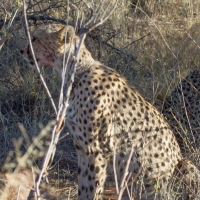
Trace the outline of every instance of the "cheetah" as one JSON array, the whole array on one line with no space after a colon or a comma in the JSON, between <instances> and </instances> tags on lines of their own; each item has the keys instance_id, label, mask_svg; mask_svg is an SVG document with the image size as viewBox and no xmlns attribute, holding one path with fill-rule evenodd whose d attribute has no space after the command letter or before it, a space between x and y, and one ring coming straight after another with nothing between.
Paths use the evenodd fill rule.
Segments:
<instances>
[{"instance_id":1,"label":"cheetah","mask_svg":"<svg viewBox=\"0 0 200 200\"><path fill-rule=\"evenodd\" d=\"M158 192L162 193L166 192L168 182L172 176L177 166L182 165L184 163L187 169L187 162L183 162L183 160L178 143L168 124L158 111L151 104L144 100L136 90L127 83L126 79L119 74L114 70L95 60L84 44L80 50L80 56L77 62L77 67L73 87L69 101L69 105L66 116L66 125L72 135L78 158L78 200L96 200L103 199L104 186L109 169L113 173L115 170L119 187L130 155L131 150L134 149L128 167L128 171L132 178L136 177L139 172L138 180L131 184L131 177L127 184L129 188L129 193L132 199L160 199ZM69 58L69 65L73 60L73 55L76 49L76 45L80 40L79 36L75 34L73 26L68 26L52 24L36 29L32 38L32 43L36 58L39 66L51 66L61 75L62 71L64 52ZM36 67L34 63L29 44L19 51L32 68ZM128 198L128 193L124 192L123 200Z\"/></svg>"},{"instance_id":2,"label":"cheetah","mask_svg":"<svg viewBox=\"0 0 200 200\"><path fill-rule=\"evenodd\" d=\"M182 80L171 94L164 103L162 111L163 114L166 118L174 131L176 137L181 149L183 153L187 154L199 147L195 145L199 144L200 134L200 120L199 122L200 116L200 74L197 69L189 74L186 78Z\"/></svg>"}]
</instances>

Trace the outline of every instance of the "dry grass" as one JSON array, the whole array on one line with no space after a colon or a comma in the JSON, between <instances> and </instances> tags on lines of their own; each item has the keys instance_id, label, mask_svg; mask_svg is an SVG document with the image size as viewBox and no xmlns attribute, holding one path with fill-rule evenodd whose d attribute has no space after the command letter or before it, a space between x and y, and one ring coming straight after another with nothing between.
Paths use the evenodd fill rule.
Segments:
<instances>
[{"instance_id":1,"label":"dry grass","mask_svg":"<svg viewBox=\"0 0 200 200\"><path fill-rule=\"evenodd\" d=\"M200 25L199 20L200 4L197 0L192 2L184 0L156 1L129 1L122 4L116 11L109 21L101 27L93 31L88 37L86 43L95 58L112 67L127 77L131 85L137 88L144 98L161 110L163 102L175 87L180 80L179 73L184 77L191 71L195 69L199 69L200 55L200 40L199 31ZM22 134L19 123L23 124L31 142L49 121L54 118L54 113L49 100L36 73L30 69L19 54L19 47L23 46L26 36L23 25L5 44L0 52L0 131L1 169L9 152L14 149L13 142L13 138L19 138ZM75 149L72 143L72 139L70 136L62 140L58 145L55 167L50 172L50 182L52 186L57 188L58 193L68 196L70 193L70 199L76 198L77 192L77 161ZM65 11L68 7L66 2L60 2L54 6L54 2L41 1L40 6L37 5L30 8L30 15L46 15L63 20L67 20L67 15ZM54 99L57 102L59 94L60 84L59 77L52 69L44 68L43 73ZM22 142L18 146L23 155L28 150L28 143ZM115 190L113 184L105 191L111 200ZM199 152L190 158L199 166ZM31 164L38 165L41 163L41 157L32 159ZM75 12L71 9L70 21L74 20ZM11 154L11 158L16 162L16 152ZM172 189L179 184L176 182L171 185ZM36 21L36 25L45 22L43 21ZM177 199L176 193L174 194L172 199ZM10 166L15 169L16 165ZM29 22L34 25L33 21ZM12 12L11 8L8 12Z\"/></svg>"}]
</instances>

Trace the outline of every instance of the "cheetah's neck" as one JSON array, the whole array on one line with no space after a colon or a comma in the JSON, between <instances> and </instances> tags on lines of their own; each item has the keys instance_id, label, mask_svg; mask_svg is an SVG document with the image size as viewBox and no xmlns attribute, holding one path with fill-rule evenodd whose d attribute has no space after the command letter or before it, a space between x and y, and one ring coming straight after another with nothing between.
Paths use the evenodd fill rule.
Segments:
<instances>
[{"instance_id":1,"label":"cheetah's neck","mask_svg":"<svg viewBox=\"0 0 200 200\"><path fill-rule=\"evenodd\" d=\"M91 53L87 50L85 46L84 45L80 51L79 56L79 57L77 61L76 71L75 76L75 82L78 82L85 72L89 70L94 64L94 62L96 62L92 57ZM71 58L71 60L69 62L69 67L72 64L73 60L73 58ZM67 77L68 75L71 73L67 71L66 74ZM67 80L67 78L66 76L65 80L66 82Z\"/></svg>"}]
</instances>

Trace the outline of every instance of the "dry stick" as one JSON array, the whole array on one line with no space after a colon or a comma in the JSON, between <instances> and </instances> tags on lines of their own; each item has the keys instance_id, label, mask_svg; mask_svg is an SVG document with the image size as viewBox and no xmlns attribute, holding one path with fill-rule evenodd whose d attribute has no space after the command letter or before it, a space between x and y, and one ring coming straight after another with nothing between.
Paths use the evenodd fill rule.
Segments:
<instances>
[{"instance_id":1,"label":"dry stick","mask_svg":"<svg viewBox=\"0 0 200 200\"><path fill-rule=\"evenodd\" d=\"M60 141L64 139L65 137L69 136L69 133L64 134L62 137L60 137L58 141Z\"/></svg>"},{"instance_id":2,"label":"dry stick","mask_svg":"<svg viewBox=\"0 0 200 200\"><path fill-rule=\"evenodd\" d=\"M199 92L195 86L188 80L186 80L187 79L180 74L179 77L182 79L180 80L184 80L189 84L190 84L191 88L192 87L198 94ZM193 139L194 141L194 137L193 135ZM194 114L193 116L195 117ZM198 123L199 125L199 122Z\"/></svg>"},{"instance_id":3,"label":"dry stick","mask_svg":"<svg viewBox=\"0 0 200 200\"><path fill-rule=\"evenodd\" d=\"M2 30L5 26L7 19L7 15L8 17L7 11L3 4L1 4L2 7L4 11L5 15L3 24L0 30Z\"/></svg>"},{"instance_id":4,"label":"dry stick","mask_svg":"<svg viewBox=\"0 0 200 200\"><path fill-rule=\"evenodd\" d=\"M184 107L185 112L189 126L192 136L194 143L195 149L197 152L196 142L195 144L195 139L192 128L188 115L187 108L186 110L185 100L182 88L182 84L180 84L181 87L181 93L183 101ZM188 32L185 32L188 36L196 45L200 50L200 46L198 44L192 37ZM178 74L178 75L180 79L180 83L181 83L181 74L179 69Z\"/></svg>"},{"instance_id":5,"label":"dry stick","mask_svg":"<svg viewBox=\"0 0 200 200\"><path fill-rule=\"evenodd\" d=\"M56 150L56 146L59 140L60 133L62 129L64 123L65 115L66 117L66 112L68 107L68 103L71 92L75 74L76 70L76 64L78 59L81 46L84 42L84 40L86 35L86 33L84 37L81 37L79 45L75 45L78 46L75 51L75 55L73 61L69 67L68 64L71 54L70 50L71 50L72 43L74 38L74 34L71 41L70 48L68 56L66 63L65 62L65 53L64 56L63 66L62 77L62 84L60 97L59 102L59 109L56 120L57 120L57 123L53 130L51 143L48 150L44 160L43 167L44 171L46 171L46 168L52 163ZM66 89L66 94L63 101L63 89ZM76 25L77 26L79 14L79 12L78 11ZM66 74L67 68L68 66L70 69L68 74ZM66 88L64 88L64 83L66 82L68 87ZM67 80L65 80L66 76L67 75L68 75ZM42 170L40 175L42 176L43 171ZM65 36L65 41L66 39L66 34Z\"/></svg>"},{"instance_id":6,"label":"dry stick","mask_svg":"<svg viewBox=\"0 0 200 200\"><path fill-rule=\"evenodd\" d=\"M145 15L153 24L158 31L161 36L167 47L170 51L174 57L177 61L178 64L178 58L171 49L169 45L165 39L163 35L158 27L154 22L141 8L136 5L135 5L144 15L145 13ZM185 105L185 102L183 92L182 87L181 85L181 90L183 102L184 105L183 105L185 109L186 117L188 121L189 127L192 134L194 140L194 137L190 121L189 120L189 119ZM180 77L180 71L179 69L178 76ZM185 33L189 35L188 36L192 39L191 37L187 32ZM196 44L199 48L199 44L198 46L196 42ZM179 68L179 64L178 67ZM196 146L195 147L196 149Z\"/></svg>"},{"instance_id":7,"label":"dry stick","mask_svg":"<svg viewBox=\"0 0 200 200\"><path fill-rule=\"evenodd\" d=\"M72 4L75 8L77 11L77 16L75 25L75 29L72 37L69 49L69 51L67 59L66 58L66 53L64 53L63 62L62 78L62 82L60 91L59 104L59 109L61 105L62 107L63 105L64 100L63 102L64 88L67 92L68 91L64 86L64 84L69 80L66 80L66 74L68 66L68 63L71 55L71 51L70 51L71 49L75 34L77 25L78 24L79 12L78 8L74 5ZM64 52L66 52L66 40L67 36L66 34L65 37L65 41ZM67 35L67 30L66 29L66 33ZM57 116L59 116L58 114ZM73 69L72 70L73 72Z\"/></svg>"},{"instance_id":8,"label":"dry stick","mask_svg":"<svg viewBox=\"0 0 200 200\"><path fill-rule=\"evenodd\" d=\"M19 9L18 7L15 12L11 18L7 27L7 30L9 30L14 20Z\"/></svg>"},{"instance_id":9,"label":"dry stick","mask_svg":"<svg viewBox=\"0 0 200 200\"><path fill-rule=\"evenodd\" d=\"M19 199L20 192L21 186L20 184L18 189L17 196L17 200L19 200Z\"/></svg>"},{"instance_id":10,"label":"dry stick","mask_svg":"<svg viewBox=\"0 0 200 200\"><path fill-rule=\"evenodd\" d=\"M67 90L65 98L63 104L61 104L57 114L57 123L53 129L52 138L49 148L45 156L45 157L41 171L37 182L37 186L36 190L38 191L37 193L39 194L39 187L43 174L46 170L49 164L50 158L52 162L55 153L56 147L57 141L58 143L59 134L61 130L62 124L63 126L65 115L66 117L66 113L68 106L68 102L71 92L75 74L77 61L78 59L80 50L82 45L83 45L86 35L87 34L83 34L80 39L80 43L79 44L75 52L75 56L73 57L73 61L71 65L67 67L70 67L70 71L67 78ZM64 70L62 71L66 73L66 70ZM61 94L61 98L63 97ZM66 67L67 65L63 66Z\"/></svg>"},{"instance_id":11,"label":"dry stick","mask_svg":"<svg viewBox=\"0 0 200 200\"><path fill-rule=\"evenodd\" d=\"M62 126L64 120L65 114L66 116L66 111L68 107L68 102L70 95L74 78L76 68L76 64L79 56L79 54L81 47L82 46L86 36L86 34L83 34L81 37L80 42L76 51L75 55L73 59L72 65L70 67L71 70L70 73L71 76L68 76L67 84L68 82L68 84L66 96L65 99L63 107L62 105L58 112L58 124L54 127L53 132L51 143L46 155L45 158L42 169L41 170L37 183L37 187L36 190L38 195L39 193L39 187L43 174L46 170L48 166L50 158L52 158L53 160L54 154L52 156L52 152L55 153L55 151L54 151L58 140L58 136L59 136L58 132L60 132L59 128ZM55 135L56 132L57 134ZM71 81L70 79L71 77Z\"/></svg>"},{"instance_id":12,"label":"dry stick","mask_svg":"<svg viewBox=\"0 0 200 200\"><path fill-rule=\"evenodd\" d=\"M98 17L100 14L101 9L103 8L104 4L105 1L101 1L101 4L97 6L97 10L95 10L95 13L98 13L94 15L94 17L93 21L96 22L98 18ZM112 2L111 0L110 2ZM109 6L108 5L108 7L109 7ZM106 10L106 9L105 8L105 10ZM103 15L102 16L103 18Z\"/></svg>"},{"instance_id":13,"label":"dry stick","mask_svg":"<svg viewBox=\"0 0 200 200\"><path fill-rule=\"evenodd\" d=\"M167 47L170 51L176 60L178 60L177 57L172 50L167 42L165 38L158 27L155 23L149 16L148 14L139 7L133 3L131 4L133 5L143 13L152 23L157 30L161 36L163 40Z\"/></svg>"},{"instance_id":14,"label":"dry stick","mask_svg":"<svg viewBox=\"0 0 200 200\"><path fill-rule=\"evenodd\" d=\"M68 74L65 75L64 78L68 75L67 78L67 80L65 80L67 84L66 91L67 91L64 99L64 103L63 104L59 110L57 117L58 122L57 127L55 125L53 133L60 131L60 128L63 124L64 119L66 115L66 113L68 106L68 101L70 97L71 92L76 70L76 66L77 62L79 59L79 54L81 47L83 44L86 36L86 32L82 34L80 38L80 41L77 45L76 43L76 51L69 69L70 69ZM53 150L55 150L58 139L58 133L54 141L54 146L53 146L49 148L45 161L47 162L44 162L42 171L41 171L38 183L38 186L41 179L42 175L48 164L50 157L53 159L54 155L52 155ZM95 28L99 25L101 25L104 21L105 23L105 19L103 20L97 24L95 25L94 23L92 27ZM68 55L68 56L67 63L70 58L68 57L72 55ZM64 68L63 72L66 73L66 69ZM67 67L67 64L66 65L63 67ZM112 12L115 10L113 8ZM109 17L110 15L111 13L109 13ZM107 17L106 19L108 19ZM61 76L63 77L63 75ZM54 152L55 154L55 151Z\"/></svg>"},{"instance_id":15,"label":"dry stick","mask_svg":"<svg viewBox=\"0 0 200 200\"><path fill-rule=\"evenodd\" d=\"M58 122L55 126L53 130L52 136L52 140L49 148L44 160L43 166L37 182L36 190L38 198L39 199L40 194L39 187L42 177L43 174L47 167L49 163L50 158L52 158L55 156L52 153L55 148L54 148L57 143L59 134L54 134L60 132L60 130L63 124L65 116L66 116L66 111L68 107L68 102L70 95L72 87L73 81L74 83L74 78L76 67L77 62L79 55L80 49L84 41L86 36L86 32L81 35L79 44L76 44L76 48L75 55L73 58L70 68L70 71L67 78L67 90L64 102L60 107L58 111L58 113L52 98L48 89L47 90L47 91L52 102L52 104L56 112L57 116L57 122ZM25 1L23 0L24 10L24 14L27 30L30 46L34 61L43 83L46 89L46 85L40 72L40 70L37 64L32 46L31 42L30 35L28 28L28 24L26 14ZM92 25L87 31L88 32L93 29L105 22L110 16L114 10L117 4L117 0L115 4L115 5L111 12L103 19L102 19L97 23Z\"/></svg>"},{"instance_id":16,"label":"dry stick","mask_svg":"<svg viewBox=\"0 0 200 200\"><path fill-rule=\"evenodd\" d=\"M108 17L104 17L106 18L100 20L96 25L92 26L89 27L87 31L87 33L88 33L95 29L96 27L101 25L111 16L115 9L117 5L118 0L117 0L115 4L113 9L111 11L107 16Z\"/></svg>"},{"instance_id":17,"label":"dry stick","mask_svg":"<svg viewBox=\"0 0 200 200\"><path fill-rule=\"evenodd\" d=\"M41 132L33 141L32 143L28 148L25 154L19 158L17 159L18 163L17 167L14 172L16 174L18 173L21 168L21 167L25 167L25 165L24 165L28 159L28 158L33 151L35 147L37 147L39 143L39 141L41 141L44 136L47 135L47 132L50 132L52 125L54 125L54 124L52 121L48 123L48 124ZM35 189L26 185L22 184L22 186L34 191L35 191ZM8 182L6 183L10 182L6 180L5 182ZM1 182L1 178L0 180ZM1 200L1 196L0 198Z\"/></svg>"},{"instance_id":18,"label":"dry stick","mask_svg":"<svg viewBox=\"0 0 200 200\"><path fill-rule=\"evenodd\" d=\"M28 38L31 51L33 57L34 63L36 66L36 68L39 74L41 80L44 86L49 97L55 112L57 115L57 110L53 99L44 79L40 71L40 69L37 63L37 62L34 52L31 40L31 36L30 35L28 23L27 19L26 10L26 5L25 0L23 0L23 11L25 22L26 27L27 31Z\"/></svg>"},{"instance_id":19,"label":"dry stick","mask_svg":"<svg viewBox=\"0 0 200 200\"><path fill-rule=\"evenodd\" d=\"M67 88L66 88L67 90L66 95L64 100L64 104L62 112L60 114L60 118L59 122L61 123L58 124L58 128L61 127L63 121L65 117L67 108L68 108L68 102L72 88L72 85L74 81L74 79L76 68L76 64L79 57L79 53L82 45L83 45L86 35L86 33L84 33L81 37L80 42L78 46L74 57L73 58L72 65L71 63L70 69L71 69L68 75L67 80Z\"/></svg>"},{"instance_id":20,"label":"dry stick","mask_svg":"<svg viewBox=\"0 0 200 200\"><path fill-rule=\"evenodd\" d=\"M35 182L36 178L35 177L35 173L33 167L31 167L32 172L33 184L34 188L36 188L36 183ZM37 199L37 195L35 191L34 193L35 199Z\"/></svg>"},{"instance_id":21,"label":"dry stick","mask_svg":"<svg viewBox=\"0 0 200 200\"><path fill-rule=\"evenodd\" d=\"M58 113L54 102L50 92L42 75L40 71L40 69L37 63L34 52L31 41L30 33L29 31L27 18L26 13L26 5L24 0L23 1L23 7L25 22L28 36L31 52L33 56L33 59L35 64L41 80L44 86L51 101L53 107L56 114ZM51 154L48 150L47 155L45 158L44 164L42 169L40 175L36 184L36 191L38 200L40 199L40 192L39 187L42 177L43 174L46 169L48 164L45 164L50 160ZM53 130L52 138L49 150L53 149L51 147L53 143L57 126L55 126Z\"/></svg>"},{"instance_id":22,"label":"dry stick","mask_svg":"<svg viewBox=\"0 0 200 200\"><path fill-rule=\"evenodd\" d=\"M115 144L114 149L113 163L113 167L114 175L115 183L117 195L119 194L118 180L117 178L116 167L116 146Z\"/></svg>"},{"instance_id":23,"label":"dry stick","mask_svg":"<svg viewBox=\"0 0 200 200\"><path fill-rule=\"evenodd\" d=\"M141 162L140 167L135 177L133 178L131 183L129 184L133 184L136 180L140 173L141 173L143 165L143 162Z\"/></svg>"},{"instance_id":24,"label":"dry stick","mask_svg":"<svg viewBox=\"0 0 200 200\"><path fill-rule=\"evenodd\" d=\"M25 155L22 156L24 157L20 157L20 158L19 162L20 160L18 167L21 167L22 166L21 163L25 163L25 162L33 151L34 147L37 146L38 142L41 141L41 140L48 131L51 132L48 130L52 128L51 127L55 124L54 121L49 122L48 124L42 131L33 141L33 142L29 147ZM35 198L39 200L40 199L39 197L40 195L39 186L36 182L36 187L35 191L37 195L37 198Z\"/></svg>"},{"instance_id":25,"label":"dry stick","mask_svg":"<svg viewBox=\"0 0 200 200\"><path fill-rule=\"evenodd\" d=\"M134 146L132 143L131 153L130 151L129 157L126 164L126 168L125 168L121 183L120 188L119 195L118 193L118 198L116 199L121 200L123 193L125 189L125 186L126 178L128 174L128 169L130 165L130 163L134 150Z\"/></svg>"},{"instance_id":26,"label":"dry stick","mask_svg":"<svg viewBox=\"0 0 200 200\"><path fill-rule=\"evenodd\" d=\"M53 139L46 156L47 156L47 158L44 163L43 166L46 168L49 163L50 157L52 161L54 156L54 155L51 154L55 154L56 146L57 143L59 139L59 134L63 125L67 110L69 104L68 103L70 96L74 79L76 68L77 61L79 57L79 53L82 45L83 45L86 35L86 33L84 33L81 37L80 42L76 50L75 55L73 58L72 64L68 67L70 67L70 71L67 78L67 86L66 90L67 90L64 101L63 106L62 104L60 108L57 117L57 124L54 128L53 133ZM55 132L56 134L56 135L54 139Z\"/></svg>"},{"instance_id":27,"label":"dry stick","mask_svg":"<svg viewBox=\"0 0 200 200\"><path fill-rule=\"evenodd\" d=\"M69 197L70 198L71 186L69 189L68 199L69 200L70 200Z\"/></svg>"},{"instance_id":28,"label":"dry stick","mask_svg":"<svg viewBox=\"0 0 200 200\"><path fill-rule=\"evenodd\" d=\"M31 51L33 58L35 64L41 80L45 88L50 99L55 112L57 115L57 110L54 102L50 92L42 75L40 71L40 69L37 63L37 60L36 60L32 44L31 39L30 33L29 31L27 18L26 11L26 7L25 0L23 0L23 10L24 16L27 32L28 37ZM45 163L47 162L45 162L43 167L41 171L40 175L36 184L36 191L38 200L40 200L40 193L39 186L42 178L42 174L43 174L45 169L46 169L48 164ZM46 157L45 156L45 161L47 160L48 161L50 160L50 156L48 153ZM56 125L53 130L53 134L54 132L55 134L56 129ZM54 135L55 135L54 133L52 136L54 139ZM52 139L51 144L52 146L53 141Z\"/></svg>"},{"instance_id":29,"label":"dry stick","mask_svg":"<svg viewBox=\"0 0 200 200\"><path fill-rule=\"evenodd\" d=\"M191 145L189 149L188 144L192 144L191 143L188 138L187 135L187 134L183 128L183 127L174 114L171 109L169 110L173 118L177 123L181 129L184 134L183 136L180 132L177 131L179 135L182 139L188 148L189 152L192 154L194 154L196 151ZM185 134L185 138L184 136Z\"/></svg>"},{"instance_id":30,"label":"dry stick","mask_svg":"<svg viewBox=\"0 0 200 200\"><path fill-rule=\"evenodd\" d=\"M132 191L130 196L130 193L128 189L128 186L131 186L131 188L133 184L137 179L141 172L143 168L142 169L143 165L143 162L141 162L140 167L136 175L133 177L131 182L127 184L127 183L129 180L132 174L133 173L129 173L127 180L125 180L125 182L126 186L123 186L123 190L122 192L120 188L120 192L123 194L124 189L127 188L127 190L130 198L131 196L132 198ZM117 194L119 194L118 192ZM130 163L129 164L130 166Z\"/></svg>"},{"instance_id":31,"label":"dry stick","mask_svg":"<svg viewBox=\"0 0 200 200\"><path fill-rule=\"evenodd\" d=\"M67 68L67 64L69 59L70 54L68 54L67 61L65 61L66 59L66 53L64 53L63 60L63 65L62 76L62 80L60 92L59 101L59 105L58 105L60 109L60 105L61 107L63 103L63 93L65 81L65 77ZM65 39L64 52L66 52L66 41L67 35L66 36L65 34ZM67 10L67 18L69 18L69 10ZM72 37L72 40L70 41L73 41L74 36L75 32ZM71 49L72 42L70 43L70 48L68 49ZM78 17L79 15L78 13L76 21L78 21ZM68 26L68 20L67 22L67 28ZM68 5L69 7L69 3L67 0ZM66 34L67 34L67 30L66 29Z\"/></svg>"},{"instance_id":32,"label":"dry stick","mask_svg":"<svg viewBox=\"0 0 200 200\"><path fill-rule=\"evenodd\" d=\"M73 58L72 64L71 64L69 73L68 74L66 82L67 84L66 93L63 106L62 108L62 112L57 115L59 117L58 121L59 121L57 128L57 131L61 129L60 128L62 125L66 115L66 113L68 106L68 102L70 95L72 87L73 81L74 83L74 79L76 68L76 64L79 57L79 55L80 49L84 42L86 35L86 33L93 29L88 29L87 32L86 32L81 35L79 44L76 44L76 49L75 54ZM105 18L100 20L101 21L97 23L92 25L92 28L95 28L105 22L111 15L116 7L117 3L117 0L116 2L113 9L111 11ZM65 72L67 71L65 70L64 70ZM73 6L75 7L74 4ZM68 57L69 58L70 54Z\"/></svg>"},{"instance_id":33,"label":"dry stick","mask_svg":"<svg viewBox=\"0 0 200 200\"><path fill-rule=\"evenodd\" d=\"M193 138L194 143L195 141L195 139L192 128L189 118L188 113L186 108L185 97L183 93L183 90L181 82L181 75L179 65L178 67L178 74L177 72L180 82L180 89L183 102L183 106L186 116L189 126L189 128ZM195 142L194 144L195 150L197 150Z\"/></svg>"},{"instance_id":34,"label":"dry stick","mask_svg":"<svg viewBox=\"0 0 200 200\"><path fill-rule=\"evenodd\" d=\"M14 20L19 9L16 9L15 13L13 15L9 21L9 23L6 28L5 26L7 18L7 11L5 10L6 15L5 18L4 23L1 29L1 31L4 27L6 31L6 32L6 36L2 37L4 38L0 40L0 50L1 50L5 42L10 38L14 31L15 32L17 30L22 21L21 19L20 21L16 27L15 26L14 30L9 33L8 34L7 32L9 32L9 30Z\"/></svg>"}]
</instances>

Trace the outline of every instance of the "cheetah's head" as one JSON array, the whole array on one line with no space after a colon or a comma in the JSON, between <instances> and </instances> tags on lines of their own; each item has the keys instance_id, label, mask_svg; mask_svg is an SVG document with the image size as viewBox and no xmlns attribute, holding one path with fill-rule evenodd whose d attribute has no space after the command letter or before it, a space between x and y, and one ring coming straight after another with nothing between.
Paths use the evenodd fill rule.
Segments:
<instances>
[{"instance_id":1,"label":"cheetah's head","mask_svg":"<svg viewBox=\"0 0 200 200\"><path fill-rule=\"evenodd\" d=\"M66 52L66 58L70 48L73 52L74 44L76 43L72 41L74 41L80 40L78 36L74 34L74 28L71 26L67 26L55 24L51 24L53 25L46 25L35 30L35 31L32 37L32 44L36 59L39 67L42 66L50 66L54 68L60 73L62 69L64 52ZM31 52L31 48L29 42L24 48L20 50L21 53L27 62L29 63L30 67L34 68L36 67L34 61L33 56ZM72 43L71 48L70 46Z\"/></svg>"}]
</instances>

